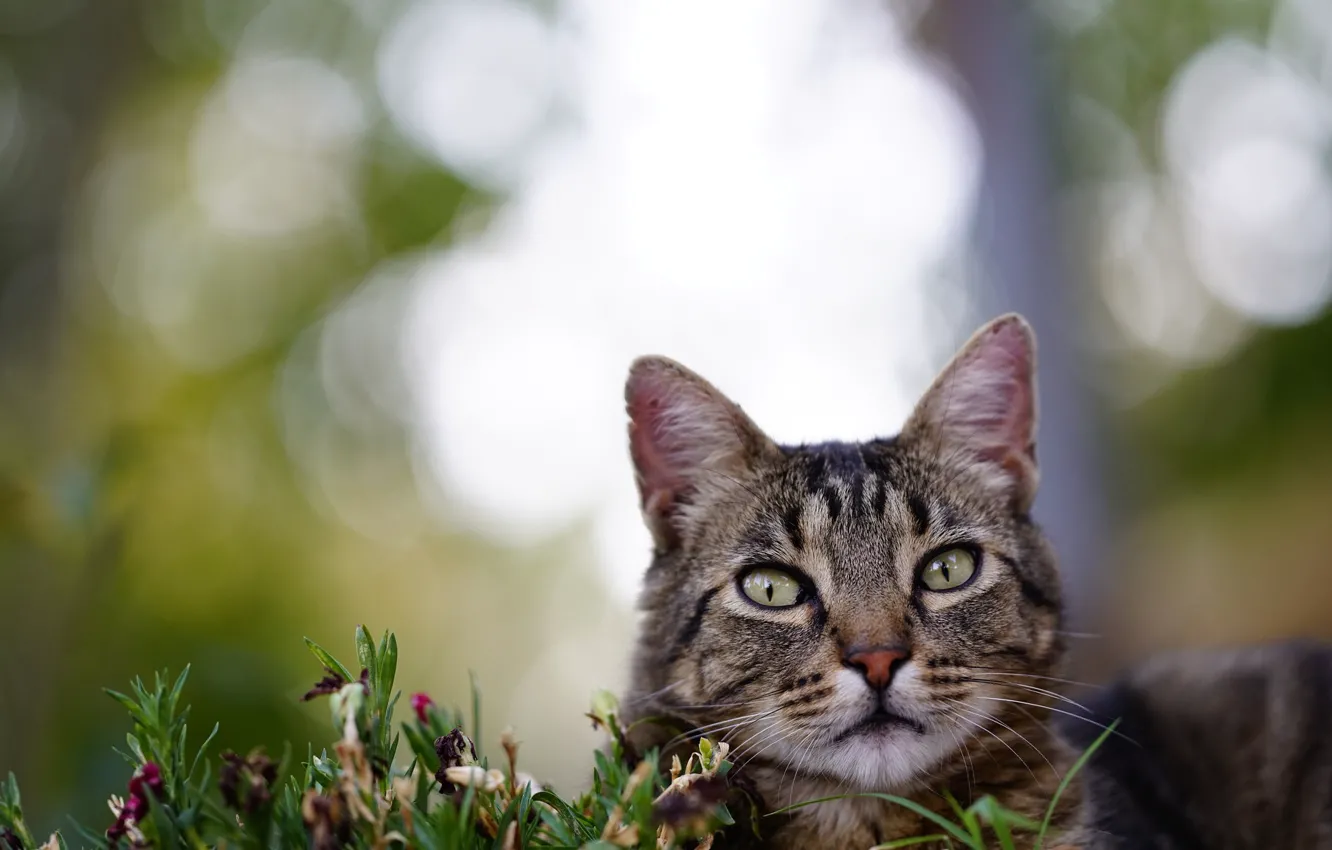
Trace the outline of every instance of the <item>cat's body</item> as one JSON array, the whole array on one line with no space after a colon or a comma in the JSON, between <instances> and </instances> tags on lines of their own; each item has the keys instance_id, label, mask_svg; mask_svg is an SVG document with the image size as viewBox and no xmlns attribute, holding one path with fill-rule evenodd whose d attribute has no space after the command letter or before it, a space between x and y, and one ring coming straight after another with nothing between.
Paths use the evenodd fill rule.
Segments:
<instances>
[{"instance_id":1,"label":"cat's body","mask_svg":"<svg viewBox=\"0 0 1332 850\"><path fill-rule=\"evenodd\" d=\"M1080 815L1091 839L1088 846L1103 850L1300 850L1332 847L1332 649L1302 642L1233 650L1194 651L1162 656L1138 667L1102 693L1090 705L1100 720L1119 719L1122 736L1111 737L1099 748L1084 774L1085 809ZM1096 728L1071 721L1061 730L1075 746L1085 746Z\"/></svg>"},{"instance_id":2,"label":"cat's body","mask_svg":"<svg viewBox=\"0 0 1332 850\"><path fill-rule=\"evenodd\" d=\"M645 516L657 547L640 602L646 614L625 706L630 719L673 717L685 731L730 741L737 769L770 811L809 799L863 792L902 794L935 811L949 812L944 790L963 804L987 794L1027 817L1039 818L1078 751L1052 732L1051 712L1073 709L1058 693L1064 652L1058 575L1050 548L1027 512L1036 489L1034 355L1029 329L1018 317L1005 317L980 331L933 385L898 437L864 443L782 447L769 440L740 409L699 377L670 361L653 357L636 362L627 388L631 441ZM1142 843L1157 823L1133 809L1144 800L1115 790L1145 770L1166 786L1179 779L1133 750L1110 745L1083 782L1073 782L1063 797L1046 847L1332 847L1332 842L1289 845L1190 843L1192 832L1173 844ZM861 848L932 831L920 816L878 798L819 803L765 821L773 848ZM1111 692L1133 708L1124 724L1136 729L1154 714L1137 695L1155 682L1144 672L1142 681ZM667 745L675 738L669 723L636 724L640 744ZM1328 827L1332 798L1326 795L1304 836ZM1196 675L1194 689L1224 688L1224 675ZM1307 777L1326 784L1332 752ZM1188 700L1184 678L1158 673L1180 689L1171 700ZM1214 745L1240 734L1216 732Z\"/></svg>"}]
</instances>

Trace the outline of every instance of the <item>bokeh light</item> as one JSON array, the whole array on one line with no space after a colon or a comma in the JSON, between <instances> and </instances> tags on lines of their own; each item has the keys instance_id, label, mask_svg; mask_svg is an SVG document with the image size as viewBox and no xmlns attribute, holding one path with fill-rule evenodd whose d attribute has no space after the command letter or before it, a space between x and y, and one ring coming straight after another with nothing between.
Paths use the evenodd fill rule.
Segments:
<instances>
[{"instance_id":1,"label":"bokeh light","mask_svg":"<svg viewBox=\"0 0 1332 850\"><path fill-rule=\"evenodd\" d=\"M991 12L1011 25L980 34L965 0L679 0L657 3L592 0L51 0L0 5L0 543L0 725L0 767L15 767L41 827L67 808L95 823L108 789L123 786L120 717L96 688L194 661L196 716L222 719L221 747L317 742L327 713L294 702L313 669L299 639L307 634L341 651L355 622L399 632L402 685L466 704L475 671L486 728L518 727L526 769L566 790L583 783L596 736L581 719L591 690L624 682L647 543L625 445L622 381L634 356L665 353L709 377L781 441L865 438L897 431L917 395L986 311L1036 304L1050 384L1042 425L1048 465L1090 445L1079 504L1112 506L1106 516L1055 517L1055 537L1106 526L1106 544L1069 569L1102 575L1082 656L1106 667L1168 645L1326 632L1332 588L1316 569L1332 540L1318 518L1332 499L1332 390L1324 368L1332 354L1332 11L1324 0L1113 0L1003 4ZM994 245L993 234L1040 233L1029 245ZM1275 559L1291 573L1279 587L1263 580Z\"/></svg>"},{"instance_id":2,"label":"bokeh light","mask_svg":"<svg viewBox=\"0 0 1332 850\"><path fill-rule=\"evenodd\" d=\"M766 4L739 4L715 16L683 69L671 45L685 42L704 7L686 3L657 7L576 6L567 49L581 75L562 96L572 117L512 170L526 175L488 229L421 267L407 339L423 444L445 482L498 539L540 539L592 514L612 584L628 599L645 564L646 534L625 501L633 498L625 462L622 385L630 359L648 351L667 353L711 377L784 441L888 433L898 428L937 354L932 339L955 339L959 329L931 319L930 270L959 245L975 186L977 142L957 98L873 6L790 3L775 17ZM517 15L503 18L519 35L500 35L498 17L488 18L489 38L521 40L533 23ZM506 145L483 144L498 156Z\"/></svg>"}]
</instances>

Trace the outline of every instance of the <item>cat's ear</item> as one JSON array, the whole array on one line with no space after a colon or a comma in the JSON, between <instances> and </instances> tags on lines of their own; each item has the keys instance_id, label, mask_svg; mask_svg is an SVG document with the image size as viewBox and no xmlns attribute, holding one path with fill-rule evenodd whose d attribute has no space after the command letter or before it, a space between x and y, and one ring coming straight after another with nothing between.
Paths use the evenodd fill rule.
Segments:
<instances>
[{"instance_id":1,"label":"cat's ear","mask_svg":"<svg viewBox=\"0 0 1332 850\"><path fill-rule=\"evenodd\" d=\"M706 501L708 496L742 483L765 456L773 456L780 451L740 408L704 379L671 359L656 356L638 358L632 365L625 392L629 420L629 440L644 517L660 552L677 546L682 522L691 506Z\"/></svg>"},{"instance_id":2,"label":"cat's ear","mask_svg":"<svg viewBox=\"0 0 1332 850\"><path fill-rule=\"evenodd\" d=\"M971 464L987 480L1010 494L1017 509L1026 510L1034 499L1039 479L1035 451L1036 424L1035 341L1029 324L1016 313L999 317L977 331L936 379L916 407L903 431L903 436L936 448L941 456L959 458Z\"/></svg>"}]
</instances>

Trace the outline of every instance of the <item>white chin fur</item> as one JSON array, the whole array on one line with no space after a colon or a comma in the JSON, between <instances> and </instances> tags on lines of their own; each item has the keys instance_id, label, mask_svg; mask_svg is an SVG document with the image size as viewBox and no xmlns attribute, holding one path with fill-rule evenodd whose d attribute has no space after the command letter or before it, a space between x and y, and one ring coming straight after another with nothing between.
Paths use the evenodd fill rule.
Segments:
<instances>
[{"instance_id":1,"label":"white chin fur","mask_svg":"<svg viewBox=\"0 0 1332 850\"><path fill-rule=\"evenodd\" d=\"M839 740L834 740L838 734L860 722L874 708L875 696L859 674L849 669L838 671L835 700L828 713L829 743L815 745L821 762L821 769L860 791L886 791L903 790L936 768L956 750L959 744L956 733L934 727L927 716L914 707L923 695L916 665L909 662L896 674L891 690L891 710L919 721L926 731L902 725L853 733Z\"/></svg>"},{"instance_id":2,"label":"white chin fur","mask_svg":"<svg viewBox=\"0 0 1332 850\"><path fill-rule=\"evenodd\" d=\"M853 735L825 748L823 765L826 772L834 775L858 791L891 792L905 790L921 777L928 774L950 755L957 745L956 740L946 732L929 732L922 734L913 729L902 727Z\"/></svg>"}]
</instances>

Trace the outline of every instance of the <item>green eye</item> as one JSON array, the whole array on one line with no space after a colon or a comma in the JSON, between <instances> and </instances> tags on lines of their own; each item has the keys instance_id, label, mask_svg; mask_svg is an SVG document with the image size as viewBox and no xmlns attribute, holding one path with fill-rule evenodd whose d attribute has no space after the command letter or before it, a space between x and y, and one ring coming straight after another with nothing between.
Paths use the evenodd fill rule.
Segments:
<instances>
[{"instance_id":1,"label":"green eye","mask_svg":"<svg viewBox=\"0 0 1332 850\"><path fill-rule=\"evenodd\" d=\"M968 551L961 549L952 549L939 554L932 558L921 571L920 580L926 588L936 591L943 591L955 589L966 583L975 574L976 564L973 555Z\"/></svg>"},{"instance_id":2,"label":"green eye","mask_svg":"<svg viewBox=\"0 0 1332 850\"><path fill-rule=\"evenodd\" d=\"M751 570L741 578L741 589L749 599L762 606L778 608L794 606L802 601L802 589L800 583L790 574L780 569L764 567Z\"/></svg>"}]
</instances>

